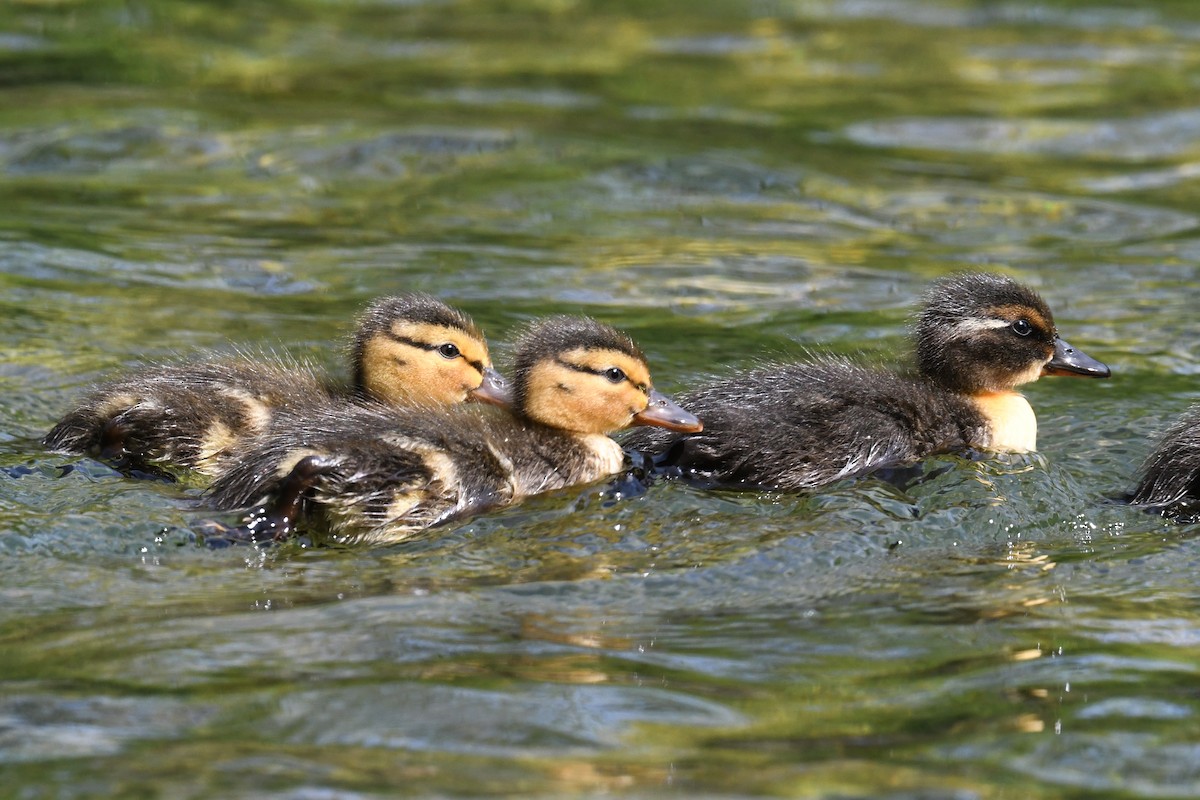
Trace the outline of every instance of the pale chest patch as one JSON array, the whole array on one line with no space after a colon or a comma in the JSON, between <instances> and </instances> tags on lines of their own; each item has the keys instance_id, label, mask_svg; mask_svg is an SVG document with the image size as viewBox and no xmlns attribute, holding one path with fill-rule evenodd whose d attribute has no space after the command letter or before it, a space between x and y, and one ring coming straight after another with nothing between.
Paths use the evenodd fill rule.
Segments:
<instances>
[{"instance_id":1,"label":"pale chest patch","mask_svg":"<svg viewBox=\"0 0 1200 800\"><path fill-rule=\"evenodd\" d=\"M565 448L561 442L556 443L556 452L543 453L536 459L524 459L523 465L518 465L512 476L513 500L567 487L592 482L619 472L624 467L624 453L619 445L609 437L601 434L575 434L568 437L574 441Z\"/></svg>"},{"instance_id":2,"label":"pale chest patch","mask_svg":"<svg viewBox=\"0 0 1200 800\"><path fill-rule=\"evenodd\" d=\"M998 392L976 395L972 399L987 421L991 436L989 446L993 451L1021 453L1036 450L1037 428L1037 420L1032 408L1027 399L1022 395L1015 392Z\"/></svg>"},{"instance_id":3,"label":"pale chest patch","mask_svg":"<svg viewBox=\"0 0 1200 800\"><path fill-rule=\"evenodd\" d=\"M595 472L588 480L593 480L620 472L624 465L624 452L616 441L606 435L592 435L587 438L587 442L596 459L595 465Z\"/></svg>"}]
</instances>

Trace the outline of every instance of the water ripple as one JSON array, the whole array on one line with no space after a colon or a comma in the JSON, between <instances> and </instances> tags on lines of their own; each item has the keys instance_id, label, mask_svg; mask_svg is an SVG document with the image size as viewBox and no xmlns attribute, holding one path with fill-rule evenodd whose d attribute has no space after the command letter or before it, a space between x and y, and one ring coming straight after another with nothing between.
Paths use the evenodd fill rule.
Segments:
<instances>
[{"instance_id":1,"label":"water ripple","mask_svg":"<svg viewBox=\"0 0 1200 800\"><path fill-rule=\"evenodd\" d=\"M851 141L865 146L989 154L1052 156L1071 159L1104 159L1134 162L1187 156L1200 144L1200 109L1183 109L1126 120L1073 121L1048 119L1019 120L948 118L915 118L855 123L845 128L845 134Z\"/></svg>"},{"instance_id":2,"label":"water ripple","mask_svg":"<svg viewBox=\"0 0 1200 800\"><path fill-rule=\"evenodd\" d=\"M47 694L21 692L17 690L0 699L0 763L96 757L118 753L131 743L146 740L162 741L178 735L182 730L204 723L214 712L210 709L167 698L130 698L101 696L70 698Z\"/></svg>"},{"instance_id":3,"label":"water ripple","mask_svg":"<svg viewBox=\"0 0 1200 800\"><path fill-rule=\"evenodd\" d=\"M402 683L291 694L283 700L278 715L264 724L296 742L312 742L324 745L376 747L506 755L522 755L618 746L628 735L630 727L640 722L717 728L739 723L739 716L720 705L663 689L614 686L569 686L543 682L493 691L465 686L441 686L424 683Z\"/></svg>"}]
</instances>

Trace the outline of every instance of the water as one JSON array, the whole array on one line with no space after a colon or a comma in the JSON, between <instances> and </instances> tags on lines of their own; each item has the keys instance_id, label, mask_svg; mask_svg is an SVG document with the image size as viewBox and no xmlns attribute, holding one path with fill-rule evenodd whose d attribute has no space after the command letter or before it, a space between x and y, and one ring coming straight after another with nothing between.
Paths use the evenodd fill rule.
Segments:
<instances>
[{"instance_id":1,"label":"water","mask_svg":"<svg viewBox=\"0 0 1200 800\"><path fill-rule=\"evenodd\" d=\"M1193 796L1200 792L1200 597L1196 532L1105 501L1127 487L1154 434L1200 395L1197 177L1200 173L1200 8L1168 0L1136 4L824 0L744 3L296 2L258 4L126 3L11 4L0 11L0 416L0 795L20 797L703 796L962 798ZM207 517L197 486L128 481L96 462L44 454L36 440L91 382L146 362L241 347L275 350L338 369L351 317L376 294L427 289L473 313L498 346L526 319L550 312L587 312L629 330L647 349L659 387L672 391L765 357L793 357L815 348L891 363L904 357L904 322L928 280L962 267L1002 269L1039 288L1067 339L1114 368L1111 382L1044 380L1028 390L1042 427L1039 455L974 462L942 458L909 490L868 479L809 497L706 492L671 483L613 505L594 486L552 494L397 547L207 551L188 532Z\"/></svg>"}]
</instances>

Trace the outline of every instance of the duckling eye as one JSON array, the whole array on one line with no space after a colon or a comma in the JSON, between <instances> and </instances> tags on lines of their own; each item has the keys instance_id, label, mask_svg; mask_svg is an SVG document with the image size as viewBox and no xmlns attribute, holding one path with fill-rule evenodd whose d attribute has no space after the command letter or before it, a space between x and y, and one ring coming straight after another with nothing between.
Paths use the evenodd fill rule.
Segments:
<instances>
[{"instance_id":1,"label":"duckling eye","mask_svg":"<svg viewBox=\"0 0 1200 800\"><path fill-rule=\"evenodd\" d=\"M616 384L626 380L626 374L620 369L616 367L610 367L603 372L603 376L611 383Z\"/></svg>"},{"instance_id":2,"label":"duckling eye","mask_svg":"<svg viewBox=\"0 0 1200 800\"><path fill-rule=\"evenodd\" d=\"M458 357L460 354L459 348L452 343L445 343L438 346L437 351L442 356L447 359L452 359Z\"/></svg>"},{"instance_id":3,"label":"duckling eye","mask_svg":"<svg viewBox=\"0 0 1200 800\"><path fill-rule=\"evenodd\" d=\"M1034 331L1032 326L1026 319L1019 319L1011 324L1011 328L1013 332L1020 336L1025 337L1029 336Z\"/></svg>"}]
</instances>

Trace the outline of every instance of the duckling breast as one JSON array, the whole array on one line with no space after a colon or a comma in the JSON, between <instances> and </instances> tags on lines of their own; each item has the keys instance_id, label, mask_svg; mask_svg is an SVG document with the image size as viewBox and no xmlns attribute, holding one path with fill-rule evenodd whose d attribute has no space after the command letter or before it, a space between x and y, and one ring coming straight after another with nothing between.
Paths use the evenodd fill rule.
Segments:
<instances>
[{"instance_id":1,"label":"duckling breast","mask_svg":"<svg viewBox=\"0 0 1200 800\"><path fill-rule=\"evenodd\" d=\"M599 434L575 434L535 424L523 423L513 420L513 429L506 432L499 425L491 431L489 446L493 453L508 469L514 500L574 485L592 482L619 472L624 467L624 451L612 438Z\"/></svg>"},{"instance_id":2,"label":"duckling breast","mask_svg":"<svg viewBox=\"0 0 1200 800\"><path fill-rule=\"evenodd\" d=\"M1023 395L1013 391L983 393L974 395L971 399L987 422L988 440L985 445L988 449L999 452L1023 453L1035 451L1037 438L1037 420L1031 405Z\"/></svg>"}]
</instances>

